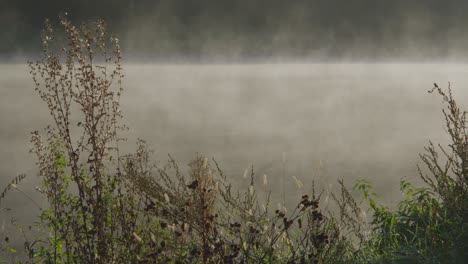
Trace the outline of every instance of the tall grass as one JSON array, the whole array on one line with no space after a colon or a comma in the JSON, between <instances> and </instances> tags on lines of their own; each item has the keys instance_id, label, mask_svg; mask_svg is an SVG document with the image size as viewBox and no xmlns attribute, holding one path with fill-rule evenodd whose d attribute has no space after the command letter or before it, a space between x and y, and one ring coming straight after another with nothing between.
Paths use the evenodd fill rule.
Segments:
<instances>
[{"instance_id":1,"label":"tall grass","mask_svg":"<svg viewBox=\"0 0 468 264\"><path fill-rule=\"evenodd\" d=\"M30 65L36 91L49 109L53 122L45 130L45 137L37 131L32 133L32 147L43 183L41 191L47 199L49 205L41 210L36 230L46 229L31 242L26 240L24 262L35 263L292 263L379 263L383 262L462 263L467 260L467 203L468 141L465 112L459 109L449 88L444 90L436 85L431 91L439 94L445 102L444 115L451 142L448 149L430 143L420 158L427 169L419 168L420 176L426 183L426 187L415 187L405 180L400 183L404 196L397 209L393 210L379 203L369 181L357 181L354 189L362 194L369 211L356 200L343 181L339 181L340 191L330 195L336 209L332 211L323 206L325 198L313 188L309 193L304 193L293 208L273 209L265 186L260 187L266 199L260 199L255 182L257 176L253 167L244 174L250 177L250 185L244 190L235 190L217 162L197 155L188 166L186 174L174 158L169 155L167 163L159 164L152 161L152 151L143 139L138 140L135 153L122 154L119 148L120 132L124 128L118 101L123 91L121 56L118 39L108 34L104 21L74 26L65 15L59 19L66 39L59 40L51 24L47 22L42 37L44 55L42 59ZM285 156L282 166L285 172ZM283 188L280 195L285 196Z\"/></svg>"}]
</instances>

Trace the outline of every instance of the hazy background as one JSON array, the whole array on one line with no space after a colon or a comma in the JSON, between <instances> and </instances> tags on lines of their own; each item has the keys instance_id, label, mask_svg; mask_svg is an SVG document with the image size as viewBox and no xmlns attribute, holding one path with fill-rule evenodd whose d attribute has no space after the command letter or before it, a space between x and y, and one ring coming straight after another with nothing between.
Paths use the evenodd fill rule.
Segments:
<instances>
[{"instance_id":1,"label":"hazy background","mask_svg":"<svg viewBox=\"0 0 468 264\"><path fill-rule=\"evenodd\" d=\"M155 151L155 160L165 161L169 152L184 166L197 153L216 158L230 179L241 188L249 183L243 177L244 173L253 163L261 190L281 190L280 182L284 176L288 200L293 200L307 190L314 178L320 188L334 188L337 179L344 179L350 188L358 177L371 180L384 201L390 204L399 199L399 180L404 176L416 181L418 156L430 138L435 142L446 142L440 97L426 93L436 81L441 87L452 81L455 97L467 109L468 66L464 64L468 55L468 15L468 1L406 0L358 0L348 1L326 0L135 0L67 1L0 0L0 147L0 191L19 173L27 173L27 179L18 186L24 193L12 190L0 208L0 233L14 233L9 224L11 217L26 225L30 224L42 200L34 189L39 183L33 155L28 154L30 131L42 129L49 121L47 108L35 94L25 61L36 57L41 48L39 35L45 17L56 23L58 13L66 11L75 23L101 17L107 20L112 31L119 35L124 57L125 91L122 101L125 123L130 125L128 151L138 137L146 139ZM297 191L292 175L303 181L306 190ZM261 186L264 173L269 176L269 187Z\"/></svg>"},{"instance_id":2,"label":"hazy background","mask_svg":"<svg viewBox=\"0 0 468 264\"><path fill-rule=\"evenodd\" d=\"M299 60L304 61L357 60L361 61L378 60L409 60L428 61L446 59L466 62L467 48L468 1L462 0L308 0L114 0L83 0L79 1L65 0L0 0L0 23L2 27L0 34L0 54L4 59L15 60L26 57L40 49L37 41L44 18L56 19L59 12L67 12L75 22L101 17L107 20L115 33L121 37L124 50L128 56L138 60L192 62L207 61L258 61Z\"/></svg>"}]
</instances>

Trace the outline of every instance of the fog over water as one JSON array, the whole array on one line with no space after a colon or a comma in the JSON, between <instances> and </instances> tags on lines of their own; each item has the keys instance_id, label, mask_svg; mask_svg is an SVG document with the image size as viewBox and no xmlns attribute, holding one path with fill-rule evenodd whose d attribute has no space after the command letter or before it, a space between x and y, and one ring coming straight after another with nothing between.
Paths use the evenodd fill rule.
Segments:
<instances>
[{"instance_id":1,"label":"fog over water","mask_svg":"<svg viewBox=\"0 0 468 264\"><path fill-rule=\"evenodd\" d=\"M468 19L466 12L468 5L467 0L356 0L352 1L340 0L125 0L76 1L72 0L50 0L45 2L34 0L1 0L0 5L0 24L7 25L0 33L0 58L17 61L41 51L39 36L46 18L57 24L57 15L66 11L74 24L102 18L108 22L112 32L119 35L125 55L132 54L140 59L164 61L252 61L285 58L304 61L357 60L396 60L427 61L448 59L454 61L467 61L468 30L466 26Z\"/></svg>"},{"instance_id":2,"label":"fog over water","mask_svg":"<svg viewBox=\"0 0 468 264\"><path fill-rule=\"evenodd\" d=\"M403 176L417 181L418 155L429 140L445 143L447 137L443 127L440 97L426 93L434 81L444 86L451 80L455 95L462 105L466 106L468 78L466 65L437 64L280 64L238 65L152 65L126 64L125 90L122 101L125 122L130 128L126 150L130 151L137 138L146 139L155 152L155 160L165 161L169 152L184 166L198 153L216 158L229 178L240 187L248 185L243 177L244 171L253 164L260 184L264 173L268 175L270 186L278 195L282 175L285 170L287 199L295 199L300 193L295 186L292 175L301 180L307 188L314 178L322 189L342 178L351 187L357 178L370 179L382 195L382 199L391 203L399 198L398 182ZM35 92L26 65L2 64L0 79L0 188L6 186L7 182L20 173L27 173L27 178L19 186L34 202L18 191L12 190L1 207L13 208L8 214L26 223L35 213L36 203L41 204L41 198L33 188L39 184L33 156L28 154L30 131L42 129L49 122L48 111ZM9 221L6 213L0 221Z\"/></svg>"}]
</instances>

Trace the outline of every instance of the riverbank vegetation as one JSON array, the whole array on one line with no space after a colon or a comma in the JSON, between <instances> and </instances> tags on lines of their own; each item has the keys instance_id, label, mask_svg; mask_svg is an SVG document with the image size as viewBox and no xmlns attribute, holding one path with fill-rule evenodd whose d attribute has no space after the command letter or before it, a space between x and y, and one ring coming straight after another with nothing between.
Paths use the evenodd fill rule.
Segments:
<instances>
[{"instance_id":1,"label":"riverbank vegetation","mask_svg":"<svg viewBox=\"0 0 468 264\"><path fill-rule=\"evenodd\" d=\"M443 103L443 114L451 144L443 146L430 142L420 157L419 175L425 184L419 187L403 179L400 186L403 197L396 209L391 209L378 201L378 195L372 191L371 181L360 180L350 189L345 182L339 180L340 190L325 197L319 189L304 194L293 207L277 206L270 202L272 193L260 192L254 167L248 174L251 184L244 190L237 190L231 185L220 164L201 156L196 156L185 170L171 155L164 164L153 162L151 149L144 140L139 139L134 153L126 154L118 147L125 139L121 135L126 128L123 124L119 101L124 92L122 84L123 73L119 40L107 32L104 21L76 26L64 16L60 18L61 31L57 33L48 21L42 34L43 58L29 64L36 91L48 108L53 122L41 133L36 131L31 134L31 151L37 158L37 165L43 185L38 189L48 201L48 206L41 209L35 229L36 238L24 241L24 254L11 246L7 238L2 238L0 262L55 263L465 263L468 259L466 242L468 238L468 135L466 114L455 101L450 88L442 88L435 84L429 92L441 96ZM21 176L13 181L2 193L0 199L25 176ZM334 204L333 209L324 206L324 198Z\"/></svg>"}]
</instances>

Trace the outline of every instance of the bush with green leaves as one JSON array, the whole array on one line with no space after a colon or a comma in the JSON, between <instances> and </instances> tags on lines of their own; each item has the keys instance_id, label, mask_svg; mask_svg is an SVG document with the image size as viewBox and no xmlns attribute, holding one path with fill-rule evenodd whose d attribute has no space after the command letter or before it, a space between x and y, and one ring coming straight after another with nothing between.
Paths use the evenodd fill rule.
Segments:
<instances>
[{"instance_id":1,"label":"bush with green leaves","mask_svg":"<svg viewBox=\"0 0 468 264\"><path fill-rule=\"evenodd\" d=\"M468 218L468 130L466 120L466 111L461 110L454 99L449 85L446 91L435 84L434 88L428 92L436 91L441 96L446 106L443 112L446 122L446 126L451 142L448 149L440 145L435 146L432 142L425 148L426 152L419 155L426 168L424 169L418 166L420 177L426 183L428 187L416 187L406 180L401 181L400 187L405 199L399 202L396 212L391 210L376 201L377 194L371 192L371 185L366 181L358 181L355 188L363 194L373 212L372 221L373 232L366 246L363 250L368 258L379 262L388 261L400 262L405 261L424 263L466 263L468 259Z\"/></svg>"}]
</instances>

